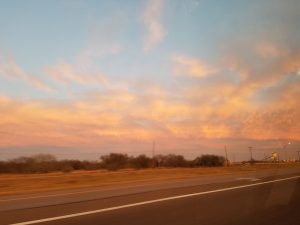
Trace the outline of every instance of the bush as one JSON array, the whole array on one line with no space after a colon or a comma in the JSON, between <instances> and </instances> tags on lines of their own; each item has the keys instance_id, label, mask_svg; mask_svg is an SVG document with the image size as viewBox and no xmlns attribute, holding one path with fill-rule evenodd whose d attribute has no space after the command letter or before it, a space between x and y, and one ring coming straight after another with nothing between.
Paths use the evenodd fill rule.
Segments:
<instances>
[{"instance_id":1,"label":"bush","mask_svg":"<svg viewBox=\"0 0 300 225\"><path fill-rule=\"evenodd\" d=\"M35 155L28 157L20 157L6 161L0 161L0 173L46 173L56 171L69 172L73 170L91 170L100 169L100 165L99 162L93 161L68 160L63 160L57 161L55 157L51 155L47 154L38 154L40 155Z\"/></svg>"},{"instance_id":2,"label":"bush","mask_svg":"<svg viewBox=\"0 0 300 225\"><path fill-rule=\"evenodd\" d=\"M132 157L130 160L130 166L137 169L146 168L148 168L152 166L152 164L153 160L145 155L140 155L136 157Z\"/></svg>"},{"instance_id":3,"label":"bush","mask_svg":"<svg viewBox=\"0 0 300 225\"><path fill-rule=\"evenodd\" d=\"M74 168L70 165L67 164L65 165L61 168L61 171L65 173L69 173L73 171Z\"/></svg>"},{"instance_id":4,"label":"bush","mask_svg":"<svg viewBox=\"0 0 300 225\"><path fill-rule=\"evenodd\" d=\"M181 155L170 154L166 155L159 155L155 156L154 160L157 166L168 167L184 167L188 166L188 161Z\"/></svg>"},{"instance_id":5,"label":"bush","mask_svg":"<svg viewBox=\"0 0 300 225\"><path fill-rule=\"evenodd\" d=\"M118 170L124 168L128 165L129 159L130 158L126 155L128 154L110 153L109 155L105 155L100 157L101 161L101 166L109 170Z\"/></svg>"},{"instance_id":6,"label":"bush","mask_svg":"<svg viewBox=\"0 0 300 225\"><path fill-rule=\"evenodd\" d=\"M30 157L20 157L7 161L0 161L0 173L46 173L55 171L70 172L74 170L94 170L104 168L110 170L117 170L125 168L132 168L139 169L153 167L176 167L219 166L223 166L225 162L225 157L214 155L203 155L192 161L188 161L181 155L170 154L166 155L157 155L153 158L148 157L145 155L140 155L136 157L130 157L126 154L112 153L100 157L101 162L93 161L67 160L57 160L54 156L47 154L34 155Z\"/></svg>"},{"instance_id":7,"label":"bush","mask_svg":"<svg viewBox=\"0 0 300 225\"><path fill-rule=\"evenodd\" d=\"M206 166L210 167L219 166L223 166L225 162L225 158L223 156L211 155L203 155L200 157L198 157L194 160L193 165L194 166Z\"/></svg>"}]
</instances>

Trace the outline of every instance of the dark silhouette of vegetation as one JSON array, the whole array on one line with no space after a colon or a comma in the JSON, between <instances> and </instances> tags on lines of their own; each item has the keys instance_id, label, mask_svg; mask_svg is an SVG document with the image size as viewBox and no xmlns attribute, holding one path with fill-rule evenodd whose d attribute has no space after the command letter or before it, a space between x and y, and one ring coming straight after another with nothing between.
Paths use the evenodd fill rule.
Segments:
<instances>
[{"instance_id":1,"label":"dark silhouette of vegetation","mask_svg":"<svg viewBox=\"0 0 300 225\"><path fill-rule=\"evenodd\" d=\"M40 154L27 157L19 157L11 160L5 161L0 161L0 173L45 173L59 171L66 172L70 172L74 170L93 170L101 168L99 162L93 161L68 160L57 160L54 156L47 154Z\"/></svg>"},{"instance_id":2,"label":"dark silhouette of vegetation","mask_svg":"<svg viewBox=\"0 0 300 225\"><path fill-rule=\"evenodd\" d=\"M101 161L101 167L105 168L109 170L117 170L122 169L128 167L129 162L129 158L127 154L111 153L109 155L105 155L100 157Z\"/></svg>"},{"instance_id":3,"label":"dark silhouette of vegetation","mask_svg":"<svg viewBox=\"0 0 300 225\"><path fill-rule=\"evenodd\" d=\"M154 157L155 164L158 166L163 167L188 167L190 164L191 163L182 156L182 155L169 154L167 155L158 155Z\"/></svg>"},{"instance_id":4,"label":"dark silhouette of vegetation","mask_svg":"<svg viewBox=\"0 0 300 225\"><path fill-rule=\"evenodd\" d=\"M145 155L140 155L136 157L131 157L130 160L130 166L137 169L140 169L152 167L153 163L153 160Z\"/></svg>"},{"instance_id":5,"label":"dark silhouette of vegetation","mask_svg":"<svg viewBox=\"0 0 300 225\"><path fill-rule=\"evenodd\" d=\"M157 167L168 167L172 168L177 167L200 167L223 166L225 162L225 157L214 155L203 155L192 160L187 160L181 155L170 154L166 155L157 155L152 158L145 155L133 156L128 156L127 154L111 153L110 154L101 156L99 161L64 160L57 160L53 155L45 154L40 154L27 157L20 157L6 161L0 161L0 173L45 173L57 171L66 172L71 172L75 170L92 170L105 169L114 171L117 170L127 168L141 169Z\"/></svg>"},{"instance_id":6,"label":"dark silhouette of vegetation","mask_svg":"<svg viewBox=\"0 0 300 225\"><path fill-rule=\"evenodd\" d=\"M224 166L225 162L225 158L223 156L211 155L210 155L206 154L208 155L203 155L199 157L196 158L193 163L193 166L197 167L200 166L212 167L217 166Z\"/></svg>"}]
</instances>

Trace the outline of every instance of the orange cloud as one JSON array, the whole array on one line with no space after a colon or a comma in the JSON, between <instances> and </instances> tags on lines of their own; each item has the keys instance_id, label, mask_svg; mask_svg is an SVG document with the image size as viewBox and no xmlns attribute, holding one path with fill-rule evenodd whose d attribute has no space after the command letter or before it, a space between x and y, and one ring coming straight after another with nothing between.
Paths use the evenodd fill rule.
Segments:
<instances>
[{"instance_id":1,"label":"orange cloud","mask_svg":"<svg viewBox=\"0 0 300 225\"><path fill-rule=\"evenodd\" d=\"M173 57L173 61L175 62L175 65L173 69L174 74L178 75L182 75L198 77L205 77L211 74L213 74L219 71L219 69L209 65L198 59L185 56L178 56L180 55Z\"/></svg>"},{"instance_id":2,"label":"orange cloud","mask_svg":"<svg viewBox=\"0 0 300 225\"><path fill-rule=\"evenodd\" d=\"M216 88L221 91L218 95L211 87L201 89L201 94L195 85L194 89L182 89L172 95L167 92L156 90L152 92L148 91L143 95L132 93L128 91L108 91L86 95L84 99L76 101L71 101L63 103L31 101L18 101L4 97L0 97L0 131L1 135L0 146L19 146L46 145L82 147L98 146L111 141L115 142L137 140L151 141L153 139L179 139L197 140L203 138L209 139L218 138L238 138L265 139L280 138L300 140L300 131L298 125L300 121L299 100L292 97L299 94L299 82L282 89L281 98L263 109L250 101L251 91L235 96L234 88L226 89L222 83ZM206 101L190 98L197 95L207 97ZM217 96L221 100L215 101L209 101ZM178 95L183 99L178 101Z\"/></svg>"},{"instance_id":3,"label":"orange cloud","mask_svg":"<svg viewBox=\"0 0 300 225\"><path fill-rule=\"evenodd\" d=\"M286 54L276 57L275 62L253 60L234 53L222 64L215 67L194 58L185 56L177 56L173 58L175 65L174 72L178 74L201 77L201 82L189 82L188 78L177 87L163 88L157 85L139 84L135 86L128 84L123 88L119 88L117 84L108 84L118 88L108 88L100 92L93 92L87 93L78 100L70 100L63 103L46 101L41 102L32 100L20 101L0 96L0 147L42 145L82 147L94 147L101 146L105 143L122 143L126 141L139 140L150 142L154 139L165 140L191 140L226 138L263 140L268 139L289 139L300 140L300 132L299 128L300 120L299 99L294 96L300 96L298 69L299 55L282 51ZM60 64L56 66L47 68L47 72L54 78L63 82L76 82L81 84L106 83L105 76L101 73L90 73L67 64ZM208 75L219 72L217 77ZM12 74L18 75L23 73L16 72ZM184 78L179 76L173 79L180 79ZM262 101L262 97L266 97L266 101ZM237 78L238 82L231 81ZM258 98L253 100L256 94Z\"/></svg>"}]
</instances>

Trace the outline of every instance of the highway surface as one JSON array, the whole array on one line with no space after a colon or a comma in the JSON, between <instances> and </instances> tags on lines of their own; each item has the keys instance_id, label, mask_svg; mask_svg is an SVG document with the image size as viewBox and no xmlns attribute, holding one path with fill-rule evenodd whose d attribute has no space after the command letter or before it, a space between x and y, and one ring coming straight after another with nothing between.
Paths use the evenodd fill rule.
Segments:
<instances>
[{"instance_id":1,"label":"highway surface","mask_svg":"<svg viewBox=\"0 0 300 225\"><path fill-rule=\"evenodd\" d=\"M52 225L63 224L87 225L91 224L108 225L151 225L155 224L168 225L188 225L199 224L204 225L249 224L296 225L300 224L300 171L295 169L290 170L266 171L231 175L200 177L198 179L188 180L167 181L158 183L133 185L124 187L117 187L109 189L85 189L69 192L46 193L28 196L13 196L0 198L0 225L17 224L21 225L30 224Z\"/></svg>"}]
</instances>

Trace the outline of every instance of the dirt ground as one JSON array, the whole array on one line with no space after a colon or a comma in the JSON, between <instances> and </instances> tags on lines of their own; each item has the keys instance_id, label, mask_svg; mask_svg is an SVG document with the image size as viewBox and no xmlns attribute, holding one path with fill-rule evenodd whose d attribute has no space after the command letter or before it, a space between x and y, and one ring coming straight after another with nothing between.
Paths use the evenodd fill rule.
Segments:
<instances>
[{"instance_id":1,"label":"dirt ground","mask_svg":"<svg viewBox=\"0 0 300 225\"><path fill-rule=\"evenodd\" d=\"M300 163L291 163L287 164L272 164L250 165L237 165L225 167L209 168L163 168L143 169L139 170L129 169L117 171L95 170L97 171L79 171L68 173L56 172L58 173L34 174L0 174L0 196L10 195L40 193L49 191L68 190L82 188L103 187L119 185L124 185L132 183L138 183L168 180L172 180L190 178L198 178L202 176L206 176L220 174L225 174L240 173L252 171L291 168L300 168Z\"/></svg>"}]
</instances>

